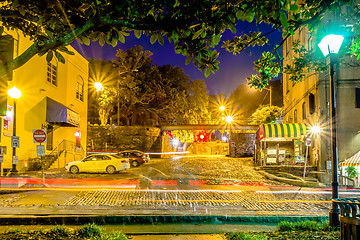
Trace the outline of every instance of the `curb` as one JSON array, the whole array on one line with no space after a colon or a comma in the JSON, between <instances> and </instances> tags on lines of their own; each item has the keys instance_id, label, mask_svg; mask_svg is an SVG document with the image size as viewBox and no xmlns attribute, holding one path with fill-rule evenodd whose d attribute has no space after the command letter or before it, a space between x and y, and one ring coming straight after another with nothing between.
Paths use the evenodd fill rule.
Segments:
<instances>
[{"instance_id":1,"label":"curb","mask_svg":"<svg viewBox=\"0 0 360 240\"><path fill-rule=\"evenodd\" d=\"M220 224L262 223L260 224L269 223L279 223L283 221L291 222L312 221L324 222L329 220L329 216L202 216L198 215L190 216L173 215L169 216L160 215L138 216L98 215L88 216L81 215L59 216L35 216L24 216L4 218L0 218L0 225L54 225L65 224L80 225L89 223L93 223L101 225L112 224L177 224L181 223L202 224Z\"/></svg>"},{"instance_id":2,"label":"curb","mask_svg":"<svg viewBox=\"0 0 360 240\"><path fill-rule=\"evenodd\" d=\"M261 174L267 178L273 180L277 180L277 181L286 183L292 185L306 187L321 187L321 184L320 184L316 182L308 182L292 179L280 177L273 175L265 171L257 171Z\"/></svg>"}]
</instances>

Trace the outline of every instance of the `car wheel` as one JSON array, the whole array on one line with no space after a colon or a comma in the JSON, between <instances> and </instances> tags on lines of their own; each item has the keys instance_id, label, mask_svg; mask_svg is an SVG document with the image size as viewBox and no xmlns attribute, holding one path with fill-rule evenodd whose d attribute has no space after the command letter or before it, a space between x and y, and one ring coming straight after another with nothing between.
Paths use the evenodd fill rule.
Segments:
<instances>
[{"instance_id":1,"label":"car wheel","mask_svg":"<svg viewBox=\"0 0 360 240\"><path fill-rule=\"evenodd\" d=\"M134 167L138 167L140 165L138 161L135 160L131 162L131 165Z\"/></svg>"},{"instance_id":2,"label":"car wheel","mask_svg":"<svg viewBox=\"0 0 360 240\"><path fill-rule=\"evenodd\" d=\"M75 174L79 172L79 168L78 167L74 165L75 166L71 166L70 169L69 169L72 174Z\"/></svg>"},{"instance_id":3,"label":"car wheel","mask_svg":"<svg viewBox=\"0 0 360 240\"><path fill-rule=\"evenodd\" d=\"M109 174L113 174L115 171L116 170L114 166L110 165L112 166L108 166L106 169L106 172Z\"/></svg>"}]
</instances>

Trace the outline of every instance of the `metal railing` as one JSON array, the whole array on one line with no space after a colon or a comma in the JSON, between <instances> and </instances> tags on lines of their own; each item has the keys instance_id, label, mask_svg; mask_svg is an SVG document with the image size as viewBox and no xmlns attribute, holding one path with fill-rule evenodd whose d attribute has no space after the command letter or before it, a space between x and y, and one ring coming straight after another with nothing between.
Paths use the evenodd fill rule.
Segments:
<instances>
[{"instance_id":1,"label":"metal railing","mask_svg":"<svg viewBox=\"0 0 360 240\"><path fill-rule=\"evenodd\" d=\"M46 153L42 158L42 164L41 162L41 158L39 157L29 159L29 170L40 170L43 163L44 169L47 169L51 167L51 165L55 163L63 153L69 152L75 155L76 153L81 155L82 157L86 154L82 146L80 148L76 148L76 143L72 141L66 140L64 140L54 148L50 153Z\"/></svg>"},{"instance_id":2,"label":"metal railing","mask_svg":"<svg viewBox=\"0 0 360 240\"><path fill-rule=\"evenodd\" d=\"M343 240L354 239L359 239L360 237L360 198L339 198L332 200L339 205L340 211L340 229L341 235L340 239Z\"/></svg>"}]
</instances>

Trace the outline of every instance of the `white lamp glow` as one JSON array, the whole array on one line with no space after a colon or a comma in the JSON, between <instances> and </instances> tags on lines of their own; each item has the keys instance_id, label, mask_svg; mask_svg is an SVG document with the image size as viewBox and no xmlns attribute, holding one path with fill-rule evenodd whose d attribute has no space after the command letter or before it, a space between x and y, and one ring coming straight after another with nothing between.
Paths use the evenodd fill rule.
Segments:
<instances>
[{"instance_id":1,"label":"white lamp glow","mask_svg":"<svg viewBox=\"0 0 360 240\"><path fill-rule=\"evenodd\" d=\"M177 146L179 144L179 140L175 138L173 139L172 140L172 144L173 146Z\"/></svg>"},{"instance_id":2,"label":"white lamp glow","mask_svg":"<svg viewBox=\"0 0 360 240\"><path fill-rule=\"evenodd\" d=\"M103 85L99 82L95 82L94 84L94 88L95 87L97 92L102 90L103 89Z\"/></svg>"},{"instance_id":3,"label":"white lamp glow","mask_svg":"<svg viewBox=\"0 0 360 240\"><path fill-rule=\"evenodd\" d=\"M324 56L326 57L328 54L333 53L337 54L338 53L344 39L345 38L341 35L330 34L326 36L325 36L318 45Z\"/></svg>"},{"instance_id":4,"label":"white lamp glow","mask_svg":"<svg viewBox=\"0 0 360 240\"><path fill-rule=\"evenodd\" d=\"M22 93L21 92L19 89L14 86L14 87L8 90L8 94L11 98L16 99L20 98Z\"/></svg>"},{"instance_id":5,"label":"white lamp glow","mask_svg":"<svg viewBox=\"0 0 360 240\"><path fill-rule=\"evenodd\" d=\"M227 116L226 118L226 122L231 123L233 121L233 117L231 116Z\"/></svg>"},{"instance_id":6,"label":"white lamp glow","mask_svg":"<svg viewBox=\"0 0 360 240\"><path fill-rule=\"evenodd\" d=\"M319 134L321 132L321 128L317 125L313 126L312 125L310 132L311 130L311 133L315 134Z\"/></svg>"}]
</instances>

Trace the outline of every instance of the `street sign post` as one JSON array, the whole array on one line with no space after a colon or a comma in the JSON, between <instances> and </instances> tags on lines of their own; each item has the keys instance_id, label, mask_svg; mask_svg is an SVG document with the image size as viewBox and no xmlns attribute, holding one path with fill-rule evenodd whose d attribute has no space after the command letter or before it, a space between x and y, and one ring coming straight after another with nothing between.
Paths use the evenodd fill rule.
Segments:
<instances>
[{"instance_id":1,"label":"street sign post","mask_svg":"<svg viewBox=\"0 0 360 240\"><path fill-rule=\"evenodd\" d=\"M41 145L37 145L37 156L42 156L40 157L45 156L45 146L40 144Z\"/></svg>"},{"instance_id":2,"label":"street sign post","mask_svg":"<svg viewBox=\"0 0 360 240\"><path fill-rule=\"evenodd\" d=\"M33 132L33 137L34 143L39 143L41 144L37 146L37 155L40 156L42 172L43 185L45 183L44 172L43 156L45 156L45 147L40 143L46 143L47 141L47 139L46 130L42 129L34 129Z\"/></svg>"},{"instance_id":3,"label":"street sign post","mask_svg":"<svg viewBox=\"0 0 360 240\"><path fill-rule=\"evenodd\" d=\"M47 141L47 139L46 130L42 129L34 129L33 132L33 137L34 143L46 143Z\"/></svg>"},{"instance_id":4,"label":"street sign post","mask_svg":"<svg viewBox=\"0 0 360 240\"><path fill-rule=\"evenodd\" d=\"M19 148L19 137L17 136L12 136L11 139L12 148Z\"/></svg>"},{"instance_id":5,"label":"street sign post","mask_svg":"<svg viewBox=\"0 0 360 240\"><path fill-rule=\"evenodd\" d=\"M311 133L308 133L306 137L305 143L306 147L305 161L304 166L304 170L303 177L305 180L306 171L307 159L308 153L308 149L310 145L311 147L312 135Z\"/></svg>"}]
</instances>

